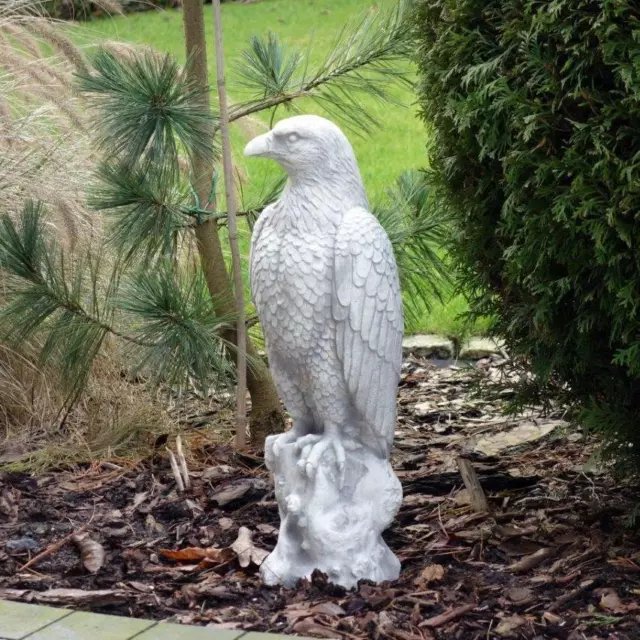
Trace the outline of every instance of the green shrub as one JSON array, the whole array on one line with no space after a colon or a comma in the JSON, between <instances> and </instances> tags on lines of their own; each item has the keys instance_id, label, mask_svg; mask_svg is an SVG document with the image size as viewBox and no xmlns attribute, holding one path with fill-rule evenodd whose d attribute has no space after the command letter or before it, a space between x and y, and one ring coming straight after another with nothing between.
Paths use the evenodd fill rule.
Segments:
<instances>
[{"instance_id":1,"label":"green shrub","mask_svg":"<svg viewBox=\"0 0 640 640\"><path fill-rule=\"evenodd\" d=\"M493 317L493 331L505 337L510 351L528 362L541 385L558 381L581 412L583 423L604 433L607 453L626 471L640 471L640 2L620 0L417 0L415 24L418 41L419 89L422 115L430 128L429 164L431 181L442 205L450 209L459 228L451 249L461 269L461 287L470 292L472 313Z\"/></svg>"}]
</instances>

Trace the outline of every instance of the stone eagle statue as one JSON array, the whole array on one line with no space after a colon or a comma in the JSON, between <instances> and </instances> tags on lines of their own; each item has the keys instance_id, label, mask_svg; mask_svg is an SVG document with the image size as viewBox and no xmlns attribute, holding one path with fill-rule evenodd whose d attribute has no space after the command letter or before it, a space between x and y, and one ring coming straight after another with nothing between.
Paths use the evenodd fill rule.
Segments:
<instances>
[{"instance_id":1,"label":"stone eagle statue","mask_svg":"<svg viewBox=\"0 0 640 640\"><path fill-rule=\"evenodd\" d=\"M339 461L344 461L343 436L358 441L387 458L394 435L396 416L396 396L402 358L403 312L397 270L390 240L375 216L371 214L355 156L348 140L335 124L318 116L305 115L282 120L270 132L251 141L244 154L275 159L288 173L289 179L280 200L265 209L254 227L250 262L251 290L266 340L270 366L277 388L293 421L293 428L281 436L275 447L295 440L300 449L311 443L305 466L312 475L324 451L332 446Z\"/></svg>"},{"instance_id":2,"label":"stone eagle statue","mask_svg":"<svg viewBox=\"0 0 640 640\"><path fill-rule=\"evenodd\" d=\"M274 159L289 175L281 197L262 212L253 230L250 261L251 291L265 337L270 368L277 388L294 423L289 431L269 439L267 463L272 470L281 452L292 444L297 468L312 480L328 454L337 473L334 489L338 500L349 467L347 450L364 450L386 465L394 436L396 417L396 396L401 367L403 326L402 298L391 241L369 207L356 159L349 141L335 124L319 116L303 115L282 120L271 131L250 141L244 155ZM293 505L291 479L281 481L281 486L288 485L289 497L280 499L283 522L289 511L300 515ZM320 549L316 558L297 561L302 575L322 562ZM337 569L333 578L348 584ZM395 492L397 480L394 475L391 483Z\"/></svg>"}]
</instances>

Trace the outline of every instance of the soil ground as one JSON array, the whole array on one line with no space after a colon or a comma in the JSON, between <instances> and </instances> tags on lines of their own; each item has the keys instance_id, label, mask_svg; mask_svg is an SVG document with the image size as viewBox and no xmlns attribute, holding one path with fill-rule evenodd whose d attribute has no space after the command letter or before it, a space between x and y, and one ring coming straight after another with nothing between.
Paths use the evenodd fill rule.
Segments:
<instances>
[{"instance_id":1,"label":"soil ground","mask_svg":"<svg viewBox=\"0 0 640 640\"><path fill-rule=\"evenodd\" d=\"M506 638L640 639L640 535L626 522L639 493L636 487L616 482L589 462L595 446L588 437L563 422L561 413L504 418L500 410L508 392L489 401L472 393L476 375L497 377L495 362L483 361L472 367L436 367L427 361L409 360L405 364L399 399L399 419L393 461L404 488L405 501L385 539L403 563L399 581L378 585L363 582L350 593L327 583L321 574L293 589L267 588L259 582L256 562L276 544L279 517L271 485L259 455L236 455L229 447L210 444L205 430L186 430L191 488L179 494L162 442L152 458L134 465L116 459L38 476L5 472L0 475L0 598L47 603L100 612L197 624L333 638L391 638L399 640ZM473 512L455 461L460 454L472 461L488 499L490 514ZM252 532L253 554L235 544L240 526ZM73 533L89 534L83 541L71 539ZM45 550L44 557L24 567Z\"/></svg>"}]
</instances>

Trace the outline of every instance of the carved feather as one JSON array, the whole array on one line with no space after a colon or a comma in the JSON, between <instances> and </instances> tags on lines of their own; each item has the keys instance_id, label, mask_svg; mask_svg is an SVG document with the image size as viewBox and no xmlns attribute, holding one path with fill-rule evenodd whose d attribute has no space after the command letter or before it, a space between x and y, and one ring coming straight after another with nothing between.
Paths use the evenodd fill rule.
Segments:
<instances>
[{"instance_id":1,"label":"carved feather","mask_svg":"<svg viewBox=\"0 0 640 640\"><path fill-rule=\"evenodd\" d=\"M384 230L374 216L364 208L354 208L347 213L337 231L335 246L333 316L337 324L337 335L341 338L336 341L338 357L343 364L345 380L353 399L356 410L361 417L365 428L372 431L376 439L384 443L384 455L390 449L395 429L396 413L396 397L401 365L401 342L403 330L402 301L398 284L398 274L391 244ZM373 254L367 248L380 246ZM367 254L379 259L377 265Z\"/></svg>"}]
</instances>

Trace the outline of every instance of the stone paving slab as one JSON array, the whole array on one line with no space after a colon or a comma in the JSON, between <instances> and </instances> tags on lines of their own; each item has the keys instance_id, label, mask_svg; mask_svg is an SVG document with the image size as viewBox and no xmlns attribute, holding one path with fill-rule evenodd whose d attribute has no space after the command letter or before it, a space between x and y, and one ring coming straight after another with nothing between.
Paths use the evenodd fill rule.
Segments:
<instances>
[{"instance_id":1,"label":"stone paving slab","mask_svg":"<svg viewBox=\"0 0 640 640\"><path fill-rule=\"evenodd\" d=\"M135 637L135 640L235 640L241 637L245 638L251 635L241 630L234 631L225 629L215 629L208 627L195 627L166 623L159 623ZM266 634L260 634L266 636L270 640L276 640L277 636Z\"/></svg>"},{"instance_id":2,"label":"stone paving slab","mask_svg":"<svg viewBox=\"0 0 640 640\"><path fill-rule=\"evenodd\" d=\"M417 335L408 336L403 339L402 344L403 355L406 357L412 354L418 357L443 359L447 360L455 357L455 350L453 342L444 336L432 334L415 334Z\"/></svg>"},{"instance_id":3,"label":"stone paving slab","mask_svg":"<svg viewBox=\"0 0 640 640\"><path fill-rule=\"evenodd\" d=\"M43 606L37 606L0 600L0 640L21 640L27 636L59 620L71 615L73 611Z\"/></svg>"},{"instance_id":4,"label":"stone paving slab","mask_svg":"<svg viewBox=\"0 0 640 640\"><path fill-rule=\"evenodd\" d=\"M489 338L476 337L471 338L462 345L459 356L460 360L478 360L486 358L499 353L504 350L504 344L500 341Z\"/></svg>"},{"instance_id":5,"label":"stone paving slab","mask_svg":"<svg viewBox=\"0 0 640 640\"><path fill-rule=\"evenodd\" d=\"M84 612L77 612L67 609L0 600L0 640L241 640L292 640L286 637L273 634L181 625L160 622Z\"/></svg>"},{"instance_id":6,"label":"stone paving slab","mask_svg":"<svg viewBox=\"0 0 640 640\"><path fill-rule=\"evenodd\" d=\"M28 640L129 640L145 630L157 625L156 621L134 619L118 616L111 616L82 612L76 612L55 622L31 635L27 636Z\"/></svg>"}]
</instances>

